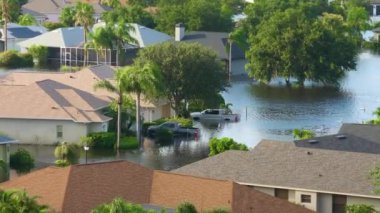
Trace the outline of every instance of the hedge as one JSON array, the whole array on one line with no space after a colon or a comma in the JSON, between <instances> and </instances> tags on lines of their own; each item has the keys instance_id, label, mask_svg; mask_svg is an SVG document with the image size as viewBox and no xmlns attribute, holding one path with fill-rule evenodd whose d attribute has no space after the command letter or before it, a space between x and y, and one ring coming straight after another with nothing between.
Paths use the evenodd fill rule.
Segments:
<instances>
[{"instance_id":1,"label":"hedge","mask_svg":"<svg viewBox=\"0 0 380 213\"><path fill-rule=\"evenodd\" d=\"M95 133L91 133L86 137L82 137L81 140L81 145L87 145L95 149L111 149L115 147L116 145L117 138L116 133L112 132L93 132ZM136 137L132 136L127 136L125 137L121 137L120 142L120 149L135 149L139 147L139 144Z\"/></svg>"},{"instance_id":2,"label":"hedge","mask_svg":"<svg viewBox=\"0 0 380 213\"><path fill-rule=\"evenodd\" d=\"M14 153L10 155L10 166L11 168L16 170L17 173L26 173L30 172L33 167L34 169L34 160L33 158L27 150L20 148Z\"/></svg>"},{"instance_id":3,"label":"hedge","mask_svg":"<svg viewBox=\"0 0 380 213\"><path fill-rule=\"evenodd\" d=\"M27 53L20 53L14 50L10 50L8 51L7 51L0 53L0 67L9 68L14 68L29 67L33 67L33 56Z\"/></svg>"}]
</instances>

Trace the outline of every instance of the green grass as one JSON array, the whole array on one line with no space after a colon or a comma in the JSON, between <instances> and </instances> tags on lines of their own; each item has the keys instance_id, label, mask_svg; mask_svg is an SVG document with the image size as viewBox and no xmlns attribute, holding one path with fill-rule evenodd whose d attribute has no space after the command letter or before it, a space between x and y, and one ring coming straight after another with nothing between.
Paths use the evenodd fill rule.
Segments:
<instances>
[{"instance_id":1,"label":"green grass","mask_svg":"<svg viewBox=\"0 0 380 213\"><path fill-rule=\"evenodd\" d=\"M120 149L137 149L139 146L139 144L136 137L134 136L128 136L126 137L122 137L120 141Z\"/></svg>"}]
</instances>

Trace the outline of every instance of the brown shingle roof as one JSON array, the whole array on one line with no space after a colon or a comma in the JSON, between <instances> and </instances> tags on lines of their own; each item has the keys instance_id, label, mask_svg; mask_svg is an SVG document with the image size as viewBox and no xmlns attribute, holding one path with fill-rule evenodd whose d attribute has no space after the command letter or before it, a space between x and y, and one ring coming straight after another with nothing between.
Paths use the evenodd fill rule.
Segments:
<instances>
[{"instance_id":1,"label":"brown shingle roof","mask_svg":"<svg viewBox=\"0 0 380 213\"><path fill-rule=\"evenodd\" d=\"M121 197L133 203L150 204L166 207L175 207L179 204L186 201L193 203L200 210L207 210L211 208L223 207L236 212L259 212L272 213L283 212L306 213L311 211L301 207L265 194L247 186L242 186L233 182L182 175L153 170L125 161L106 162L84 165L76 165L65 168L50 167L25 175L13 180L0 184L0 188L5 189L11 188L24 189L32 195L39 196L38 202L51 206L54 210L62 212L88 212L100 204L109 202L116 197Z\"/></svg>"},{"instance_id":2,"label":"brown shingle roof","mask_svg":"<svg viewBox=\"0 0 380 213\"><path fill-rule=\"evenodd\" d=\"M377 165L380 165L380 155L373 154L306 148L297 147L293 143L287 142L266 141L264 140L257 145L252 151L229 151L185 166L175 170L172 172L183 174L188 174L205 177L230 180L249 185L260 185L283 188L303 189L324 192L329 192L337 194L352 194L358 196L366 196L375 197L380 199L380 196L374 194L372 182L368 177L369 171Z\"/></svg>"}]
</instances>

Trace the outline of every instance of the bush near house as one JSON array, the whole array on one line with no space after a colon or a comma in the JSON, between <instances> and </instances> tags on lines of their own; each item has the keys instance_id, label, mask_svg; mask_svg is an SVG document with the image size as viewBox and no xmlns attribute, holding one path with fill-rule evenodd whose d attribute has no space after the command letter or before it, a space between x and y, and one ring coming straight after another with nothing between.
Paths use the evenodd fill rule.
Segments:
<instances>
[{"instance_id":1,"label":"bush near house","mask_svg":"<svg viewBox=\"0 0 380 213\"><path fill-rule=\"evenodd\" d=\"M81 140L81 144L82 146L87 145L95 149L111 149L115 147L116 143L116 133L112 132L93 132L95 133L91 133L86 137L82 137ZM124 136L126 137L121 137L120 144L120 149L134 149L138 148L139 145L137 140L136 137L132 136Z\"/></svg>"},{"instance_id":2,"label":"bush near house","mask_svg":"<svg viewBox=\"0 0 380 213\"><path fill-rule=\"evenodd\" d=\"M28 48L28 53L32 56L33 60L33 62L37 65L42 65L46 63L47 62L48 52L48 48L44 46L40 45L35 45L35 44Z\"/></svg>"},{"instance_id":3,"label":"bush near house","mask_svg":"<svg viewBox=\"0 0 380 213\"><path fill-rule=\"evenodd\" d=\"M241 150L248 151L248 147L244 144L242 144L238 143L231 138L229 138L225 137L220 139L216 138L212 138L209 142L209 150L210 148L209 156L213 156L226 151L229 150Z\"/></svg>"},{"instance_id":4,"label":"bush near house","mask_svg":"<svg viewBox=\"0 0 380 213\"><path fill-rule=\"evenodd\" d=\"M355 205L350 205L346 206L346 213L377 213L380 211L376 211L373 206L362 204L353 204Z\"/></svg>"},{"instance_id":5,"label":"bush near house","mask_svg":"<svg viewBox=\"0 0 380 213\"><path fill-rule=\"evenodd\" d=\"M14 153L10 155L10 166L13 170L14 168L18 174L26 173L30 172L33 167L34 169L34 160L33 158L27 150L20 148Z\"/></svg>"},{"instance_id":6,"label":"bush near house","mask_svg":"<svg viewBox=\"0 0 380 213\"><path fill-rule=\"evenodd\" d=\"M10 50L8 51L7 51L0 53L0 67L9 68L32 67L33 65L33 58L30 54L26 53L20 53L14 50Z\"/></svg>"},{"instance_id":7,"label":"bush near house","mask_svg":"<svg viewBox=\"0 0 380 213\"><path fill-rule=\"evenodd\" d=\"M188 202L185 202L177 206L176 210L175 208L175 213L198 213L198 212L193 204L192 204Z\"/></svg>"},{"instance_id":8,"label":"bush near house","mask_svg":"<svg viewBox=\"0 0 380 213\"><path fill-rule=\"evenodd\" d=\"M43 24L43 26L49 31L50 31L60 28L65 27L64 24L57 22L59 23L46 21Z\"/></svg>"}]
</instances>

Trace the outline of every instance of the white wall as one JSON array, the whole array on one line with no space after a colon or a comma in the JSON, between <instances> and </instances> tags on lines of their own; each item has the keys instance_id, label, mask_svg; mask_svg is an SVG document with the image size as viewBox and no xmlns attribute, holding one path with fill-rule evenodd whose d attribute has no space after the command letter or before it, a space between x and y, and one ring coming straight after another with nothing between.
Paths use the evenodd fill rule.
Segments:
<instances>
[{"instance_id":1,"label":"white wall","mask_svg":"<svg viewBox=\"0 0 380 213\"><path fill-rule=\"evenodd\" d=\"M92 123L88 125L88 133L97 132L104 132L108 131L108 122L103 122L105 123Z\"/></svg>"},{"instance_id":2,"label":"white wall","mask_svg":"<svg viewBox=\"0 0 380 213\"><path fill-rule=\"evenodd\" d=\"M333 199L331 194L319 193L317 195L317 212L324 213L332 213Z\"/></svg>"},{"instance_id":3,"label":"white wall","mask_svg":"<svg viewBox=\"0 0 380 213\"><path fill-rule=\"evenodd\" d=\"M318 210L317 209L317 193L312 192L296 191L295 192L295 203L305 207L306 208L310 209L314 211ZM302 203L301 200L301 195L310 195L311 197L311 202L309 203Z\"/></svg>"},{"instance_id":4,"label":"white wall","mask_svg":"<svg viewBox=\"0 0 380 213\"><path fill-rule=\"evenodd\" d=\"M59 141L65 141L71 143L75 142L79 142L81 136L87 135L87 130L88 128L86 124L79 123L75 123L71 121L47 120L7 119L0 119L0 131L5 133L12 138L17 139L20 143L39 144L51 144L55 143ZM57 138L57 125L62 125L63 129L63 138Z\"/></svg>"},{"instance_id":5,"label":"white wall","mask_svg":"<svg viewBox=\"0 0 380 213\"><path fill-rule=\"evenodd\" d=\"M366 198L359 197L347 196L347 205L357 204L361 204L372 205L376 210L380 210L380 199Z\"/></svg>"},{"instance_id":6,"label":"white wall","mask_svg":"<svg viewBox=\"0 0 380 213\"><path fill-rule=\"evenodd\" d=\"M275 190L274 188L262 187L254 186L254 190L255 189L259 191L267 194L273 196L275 196Z\"/></svg>"},{"instance_id":7,"label":"white wall","mask_svg":"<svg viewBox=\"0 0 380 213\"><path fill-rule=\"evenodd\" d=\"M233 60L232 62L232 66L231 67L232 71L231 75L234 76L248 76L247 71L246 73L245 65L248 63L246 59L241 59L237 60Z\"/></svg>"}]
</instances>

